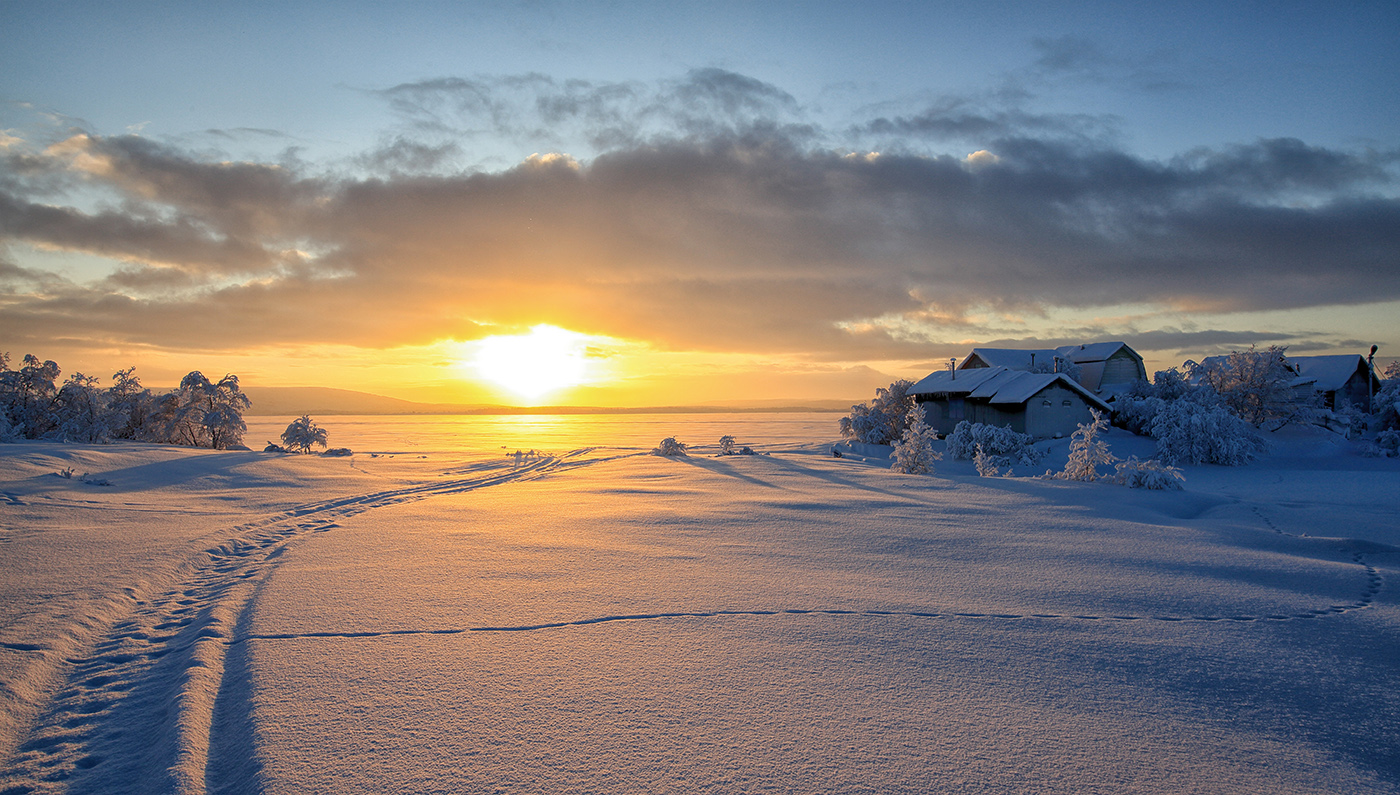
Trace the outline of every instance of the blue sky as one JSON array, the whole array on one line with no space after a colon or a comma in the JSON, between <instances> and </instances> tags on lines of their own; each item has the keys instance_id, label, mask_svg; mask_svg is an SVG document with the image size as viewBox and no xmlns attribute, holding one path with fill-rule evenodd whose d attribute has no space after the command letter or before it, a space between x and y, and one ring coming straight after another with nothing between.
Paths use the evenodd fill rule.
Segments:
<instances>
[{"instance_id":1,"label":"blue sky","mask_svg":"<svg viewBox=\"0 0 1400 795\"><path fill-rule=\"evenodd\" d=\"M443 346L548 322L594 336L641 396L644 369L693 391L727 373L767 395L848 396L859 382L913 373L975 344L1028 345L1123 337L1161 367L1253 343L1287 345L1296 352L1400 351L1400 257L1396 181L1400 136L1400 7L1356 2L1337 9L1302 3L1053 4L611 3L4 3L0 6L0 106L5 158L0 165L0 301L0 348L65 357L97 372L134 362L162 373L200 355L281 384L312 377L356 389L367 359L441 362ZM314 350L323 368L294 374L275 363ZM407 379L443 394L451 374ZM369 378L405 389L405 376L385 372ZM285 309L309 301L331 319ZM596 400L627 402L622 387Z\"/></svg>"}]
</instances>

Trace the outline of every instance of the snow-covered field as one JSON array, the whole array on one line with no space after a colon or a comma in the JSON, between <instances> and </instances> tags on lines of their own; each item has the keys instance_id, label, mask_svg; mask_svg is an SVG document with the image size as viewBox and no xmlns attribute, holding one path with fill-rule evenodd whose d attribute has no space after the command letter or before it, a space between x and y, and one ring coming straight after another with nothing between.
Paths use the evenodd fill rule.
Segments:
<instances>
[{"instance_id":1,"label":"snow-covered field","mask_svg":"<svg viewBox=\"0 0 1400 795\"><path fill-rule=\"evenodd\" d=\"M1364 458L1325 434L1292 433L1267 460L1245 468L1186 467L1186 491L1165 493L1059 481L977 478L969 462L942 462L935 477L895 475L881 459L831 458L832 418L727 418L736 437L762 455L715 457L711 434L721 419L633 419L640 437L578 442L546 424L472 445L444 443L440 433L395 439L393 423L331 432L331 444L356 448L353 458L203 451L132 444L91 447L32 442L0 447L0 792L369 792L650 793L654 792L1279 793L1400 793L1400 462ZM684 459L644 455L664 435L710 444ZM1116 431L1107 436L1119 456L1151 454L1151 443ZM520 446L547 453L518 465L504 454ZM1064 464L1061 442L1039 470Z\"/></svg>"}]
</instances>

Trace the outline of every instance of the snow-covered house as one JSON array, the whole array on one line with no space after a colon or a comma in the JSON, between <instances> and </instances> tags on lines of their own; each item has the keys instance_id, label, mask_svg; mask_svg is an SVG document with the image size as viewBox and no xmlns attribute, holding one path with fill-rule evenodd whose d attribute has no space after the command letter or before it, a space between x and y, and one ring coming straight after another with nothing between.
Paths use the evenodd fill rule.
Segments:
<instances>
[{"instance_id":1,"label":"snow-covered house","mask_svg":"<svg viewBox=\"0 0 1400 795\"><path fill-rule=\"evenodd\" d=\"M1096 394L1111 395L1120 387L1148 378L1142 357L1123 341L1109 341L1066 346L1050 349L975 348L959 365L957 369L971 369L997 367L1030 372L1055 372L1063 370L1078 371L1076 377L1078 382ZM1073 368L1063 367L1064 361L1073 364Z\"/></svg>"},{"instance_id":2,"label":"snow-covered house","mask_svg":"<svg viewBox=\"0 0 1400 795\"><path fill-rule=\"evenodd\" d=\"M988 366L979 368L937 371L919 381L907 391L924 410L925 421L941 435L948 435L962 421L1006 427L1039 438L1066 436L1074 432L1079 424L1091 421L1090 408L1107 414L1111 407L1088 389L1063 373L1033 373L1000 366Z\"/></svg>"},{"instance_id":3,"label":"snow-covered house","mask_svg":"<svg viewBox=\"0 0 1400 795\"><path fill-rule=\"evenodd\" d=\"M1295 389L1320 395L1323 405L1330 409L1338 407L1340 401L1365 410L1368 404L1368 398L1382 387L1371 371L1364 357L1358 354L1353 355L1299 356L1286 356L1286 362L1297 375L1294 384Z\"/></svg>"}]
</instances>

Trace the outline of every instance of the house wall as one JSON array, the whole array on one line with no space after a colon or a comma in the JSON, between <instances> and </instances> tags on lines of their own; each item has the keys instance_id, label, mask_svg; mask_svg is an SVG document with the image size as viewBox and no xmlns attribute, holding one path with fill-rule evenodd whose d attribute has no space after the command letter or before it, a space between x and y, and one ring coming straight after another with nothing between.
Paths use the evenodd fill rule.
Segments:
<instances>
[{"instance_id":1,"label":"house wall","mask_svg":"<svg viewBox=\"0 0 1400 795\"><path fill-rule=\"evenodd\" d=\"M1142 363L1124 349L1121 348L1105 361L1103 374L1100 380L1100 386L1110 384L1131 383L1138 380L1146 380L1145 368Z\"/></svg>"},{"instance_id":2,"label":"house wall","mask_svg":"<svg viewBox=\"0 0 1400 795\"><path fill-rule=\"evenodd\" d=\"M1091 422L1090 405L1078 393L1057 384L1051 384L1025 403L1025 425L1029 430L1023 431L1037 438L1048 438L1058 436L1068 436L1077 430L1079 424Z\"/></svg>"},{"instance_id":3,"label":"house wall","mask_svg":"<svg viewBox=\"0 0 1400 795\"><path fill-rule=\"evenodd\" d=\"M1364 411L1367 406L1369 393L1368 388L1370 382L1369 371L1363 366L1348 380L1343 389L1334 394L1328 393L1326 397L1329 408L1334 408L1338 398L1348 401L1354 406Z\"/></svg>"},{"instance_id":4,"label":"house wall","mask_svg":"<svg viewBox=\"0 0 1400 795\"><path fill-rule=\"evenodd\" d=\"M942 437L953 432L959 422L965 421L1009 428L1019 433L1026 433L1026 416L1022 406L994 406L984 402L953 398L936 398L919 402L924 409L925 421Z\"/></svg>"}]
</instances>

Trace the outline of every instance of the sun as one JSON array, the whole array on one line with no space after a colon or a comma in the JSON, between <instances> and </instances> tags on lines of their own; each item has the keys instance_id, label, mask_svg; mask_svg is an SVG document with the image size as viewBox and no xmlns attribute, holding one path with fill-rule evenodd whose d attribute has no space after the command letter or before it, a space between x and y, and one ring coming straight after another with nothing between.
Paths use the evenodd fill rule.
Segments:
<instances>
[{"instance_id":1,"label":"sun","mask_svg":"<svg viewBox=\"0 0 1400 795\"><path fill-rule=\"evenodd\" d=\"M476 349L467 364L479 377L528 400L536 400L550 393L584 383L589 377L586 350L589 338L585 335L548 325L533 326L528 334L511 336L491 336L471 344Z\"/></svg>"}]
</instances>

